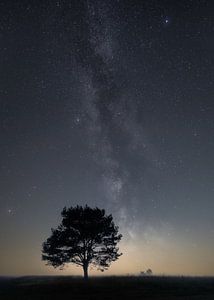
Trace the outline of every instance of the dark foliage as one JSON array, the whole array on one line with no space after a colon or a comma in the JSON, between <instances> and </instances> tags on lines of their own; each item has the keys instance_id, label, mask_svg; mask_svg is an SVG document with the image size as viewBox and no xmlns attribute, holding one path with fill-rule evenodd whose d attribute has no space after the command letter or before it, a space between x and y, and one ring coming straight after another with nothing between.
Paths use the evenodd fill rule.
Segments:
<instances>
[{"instance_id":1,"label":"dark foliage","mask_svg":"<svg viewBox=\"0 0 214 300\"><path fill-rule=\"evenodd\" d=\"M43 252L42 259L48 262L47 264L57 267L62 267L67 263L73 263L83 267L84 273L84 277L88 278L88 265L95 265L99 270L103 271L109 267L112 261L117 260L122 253L118 253L119 249L117 245L123 235L118 234L118 228L113 221L112 215L106 215L103 209L78 206L75 207L64 208L62 212L62 221L57 229L52 229L52 234L43 245Z\"/></svg>"}]
</instances>

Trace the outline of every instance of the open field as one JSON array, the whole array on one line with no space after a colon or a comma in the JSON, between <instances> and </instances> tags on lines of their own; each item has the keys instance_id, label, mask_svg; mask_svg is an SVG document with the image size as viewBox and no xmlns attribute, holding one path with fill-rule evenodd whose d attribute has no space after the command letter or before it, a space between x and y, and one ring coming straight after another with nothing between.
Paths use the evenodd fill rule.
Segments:
<instances>
[{"instance_id":1,"label":"open field","mask_svg":"<svg viewBox=\"0 0 214 300\"><path fill-rule=\"evenodd\" d=\"M176 277L96 277L90 278L88 282L84 282L82 278L74 277L39 277L1 278L0 281L0 300L39 300L72 299L76 300L87 299L93 300L102 299L141 299L151 300L155 299L160 300L166 299L173 300L175 299L180 300L186 299L191 300L214 300L214 278L208 278Z\"/></svg>"}]
</instances>

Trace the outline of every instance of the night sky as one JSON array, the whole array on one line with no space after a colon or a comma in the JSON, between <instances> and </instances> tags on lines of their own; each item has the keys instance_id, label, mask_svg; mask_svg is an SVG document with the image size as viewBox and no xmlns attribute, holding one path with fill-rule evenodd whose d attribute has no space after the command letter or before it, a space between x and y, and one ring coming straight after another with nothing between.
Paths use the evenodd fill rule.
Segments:
<instances>
[{"instance_id":1,"label":"night sky","mask_svg":"<svg viewBox=\"0 0 214 300\"><path fill-rule=\"evenodd\" d=\"M81 269L71 265L63 271L48 267L41 260L42 244L61 220L60 213L64 206L84 205L97 206L112 214L124 237L119 246L124 255L103 274L136 274L150 267L157 274L214 275L214 66L214 2L210 0L179 1L155 0L60 0L39 1L23 0L1 0L0 5L0 134L0 275L57 274L82 274ZM99 274L92 270L91 274Z\"/></svg>"}]
</instances>

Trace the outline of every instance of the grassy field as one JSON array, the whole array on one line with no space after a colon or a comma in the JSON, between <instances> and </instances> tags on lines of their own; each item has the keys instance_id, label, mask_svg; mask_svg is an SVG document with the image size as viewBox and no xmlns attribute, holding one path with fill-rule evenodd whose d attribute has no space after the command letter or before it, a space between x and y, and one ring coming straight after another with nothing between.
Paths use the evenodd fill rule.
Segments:
<instances>
[{"instance_id":1,"label":"grassy field","mask_svg":"<svg viewBox=\"0 0 214 300\"><path fill-rule=\"evenodd\" d=\"M94 300L101 299L105 300L106 299L133 299L149 300L158 299L158 300L167 299L172 300L177 299L200 300L214 300L214 278L171 277L96 277L90 278L88 282L84 282L82 278L74 277L31 277L9 278L0 278L0 300L39 300L72 299L76 300L87 299Z\"/></svg>"}]
</instances>

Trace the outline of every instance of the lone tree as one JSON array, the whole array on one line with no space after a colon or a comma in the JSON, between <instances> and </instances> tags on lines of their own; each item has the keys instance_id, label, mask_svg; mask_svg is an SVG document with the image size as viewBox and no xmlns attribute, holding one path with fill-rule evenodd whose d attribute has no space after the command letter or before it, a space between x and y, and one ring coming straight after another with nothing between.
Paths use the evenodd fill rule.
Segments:
<instances>
[{"instance_id":1,"label":"lone tree","mask_svg":"<svg viewBox=\"0 0 214 300\"><path fill-rule=\"evenodd\" d=\"M103 271L109 267L112 261L116 261L122 253L118 253L119 249L116 244L121 240L122 235L118 233L118 228L113 221L112 215L106 215L104 209L76 206L77 207L64 208L61 214L62 216L62 221L57 229L52 229L52 234L43 245L43 251L42 259L47 261L47 265L51 265L54 267L62 267L67 263L72 263L83 267L84 274L84 278L88 279L88 269L89 265L94 265L99 270Z\"/></svg>"}]
</instances>

